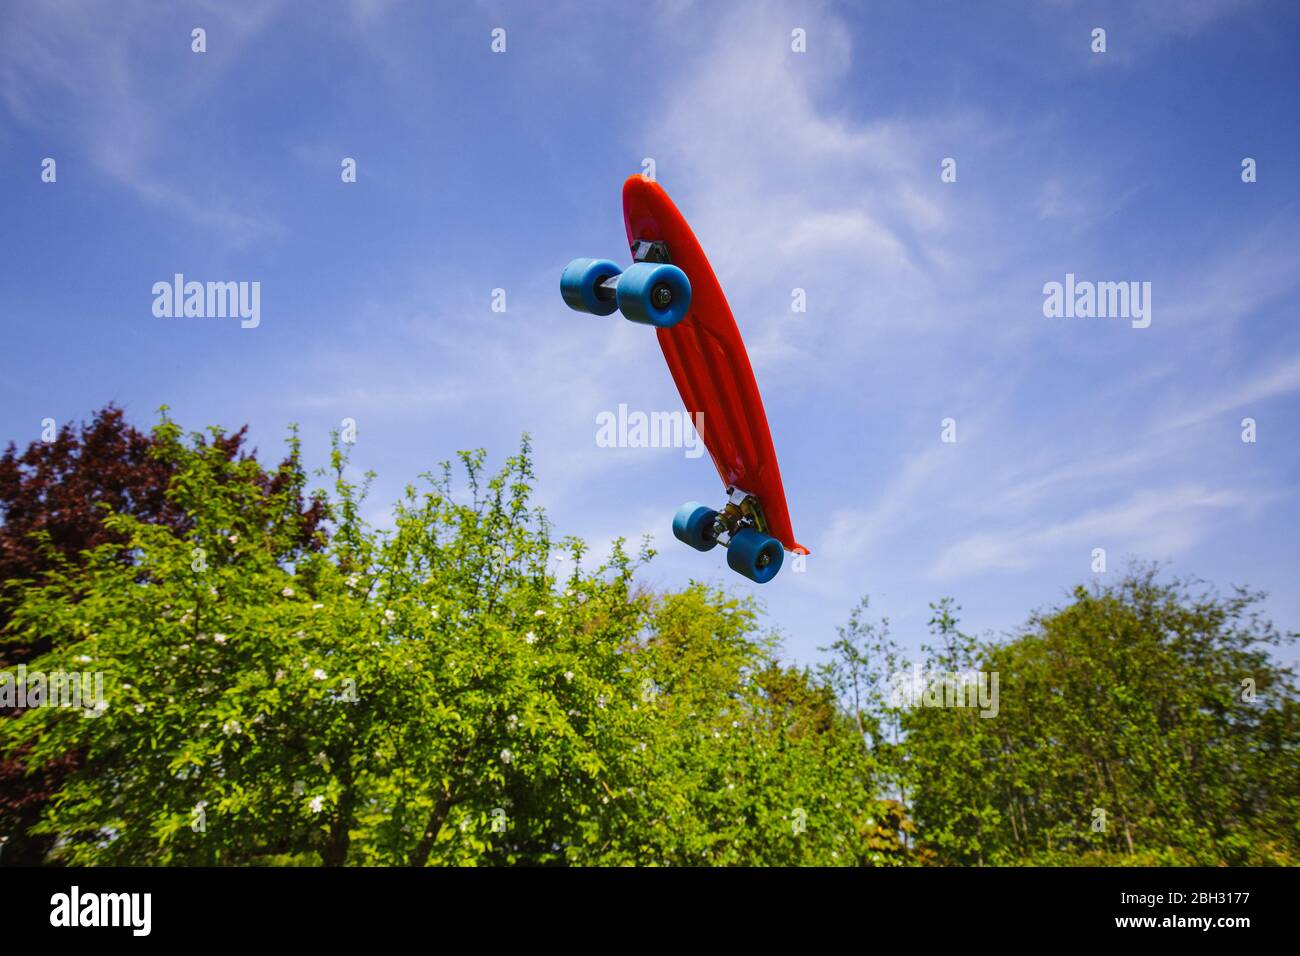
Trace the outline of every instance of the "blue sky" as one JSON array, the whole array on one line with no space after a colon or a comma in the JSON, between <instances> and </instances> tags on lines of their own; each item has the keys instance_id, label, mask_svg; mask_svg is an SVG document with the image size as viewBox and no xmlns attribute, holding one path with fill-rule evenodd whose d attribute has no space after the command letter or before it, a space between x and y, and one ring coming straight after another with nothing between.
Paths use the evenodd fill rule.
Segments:
<instances>
[{"instance_id":1,"label":"blue sky","mask_svg":"<svg viewBox=\"0 0 1300 956\"><path fill-rule=\"evenodd\" d=\"M567 311L556 288L563 264L580 254L626 259L618 186L646 157L695 229L731 301L764 393L797 536L814 551L803 574L786 571L759 591L793 658L809 662L864 593L908 647L923 637L929 601L953 595L970 630L1000 634L1091 577L1092 549L1106 548L1111 578L1129 557L1168 562L1172 571L1271 591L1268 610L1282 629L1300 628L1297 575L1300 379L1300 175L1296 80L1300 9L1294 3L691 3L358 3L10 3L0 35L0 297L8 359L0 370L0 439L35 440L44 417L70 421L114 400L145 426L164 402L185 426L247 424L266 458L296 421L312 464L324 462L330 429L349 416L360 426L353 462L380 474L370 504L378 524L407 481L460 448L485 446L498 463L528 430L536 441L541 498L559 527L605 549L612 538L654 533L661 553L644 575L651 585L676 588L693 576L750 591L718 551L702 556L673 541L668 524L680 502L722 498L711 464L674 449L598 448L596 415L619 408L675 411L681 404L648 329ZM153 316L151 286L180 272L190 279L261 282L261 323ZM1151 282L1151 320L1045 318L1043 286L1070 273L1082 280ZM358 182L340 182L342 157L357 159ZM190 52L193 27L207 29L207 53ZM1258 182L1241 182L1242 158L1257 160ZM57 183L41 182L43 158L57 159ZM1242 418L1257 420L1258 441L1241 442ZM1090 52L1093 28L1106 29L1106 53ZM941 182L941 161L956 159L957 182ZM793 288L806 289L807 312L791 312ZM942 419L956 420L957 442L941 442ZM495 27L506 29L506 52L488 48ZM791 51L793 29L806 30L806 53ZM491 311L494 288L506 289L506 312Z\"/></svg>"}]
</instances>

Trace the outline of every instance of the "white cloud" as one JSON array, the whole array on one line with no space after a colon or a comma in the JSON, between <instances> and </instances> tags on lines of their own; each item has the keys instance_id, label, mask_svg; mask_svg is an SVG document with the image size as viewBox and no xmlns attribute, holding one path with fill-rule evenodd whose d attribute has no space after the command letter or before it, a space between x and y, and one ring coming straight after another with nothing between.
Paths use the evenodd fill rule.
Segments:
<instances>
[{"instance_id":1,"label":"white cloud","mask_svg":"<svg viewBox=\"0 0 1300 956\"><path fill-rule=\"evenodd\" d=\"M1048 552L1072 549L1079 551L1081 567L1093 547L1105 547L1109 555L1126 548L1147 557L1174 557L1201 541L1214 511L1252 506L1260 503L1241 492L1212 489L1194 484L1163 489L1139 491L1120 504L1091 510L1077 517L1045 524L1031 523L1019 527L972 533L944 549L930 571L932 577L946 578L992 571L1016 571L1034 567Z\"/></svg>"},{"instance_id":2,"label":"white cloud","mask_svg":"<svg viewBox=\"0 0 1300 956\"><path fill-rule=\"evenodd\" d=\"M209 53L190 53L192 16L181 17L176 10L159 17L159 5L138 0L123 0L109 5L54 2L18 6L6 12L4 30L0 32L0 100L20 124L50 135L75 157L87 157L95 166L151 204L179 215L235 247L279 232L280 226L261 211L209 187L200 189L175 174L176 140L195 119L195 104L211 85L225 80L244 46L263 28L279 5L279 0L256 0L241 4L203 3L196 10L209 36ZM63 157L63 175L68 175L68 159Z\"/></svg>"},{"instance_id":3,"label":"white cloud","mask_svg":"<svg viewBox=\"0 0 1300 956\"><path fill-rule=\"evenodd\" d=\"M1181 411L1175 411L1170 419L1161 423L1164 429L1180 429L1207 421L1225 413L1300 390L1300 354L1276 363L1227 388L1211 391L1208 396L1180 404Z\"/></svg>"}]
</instances>

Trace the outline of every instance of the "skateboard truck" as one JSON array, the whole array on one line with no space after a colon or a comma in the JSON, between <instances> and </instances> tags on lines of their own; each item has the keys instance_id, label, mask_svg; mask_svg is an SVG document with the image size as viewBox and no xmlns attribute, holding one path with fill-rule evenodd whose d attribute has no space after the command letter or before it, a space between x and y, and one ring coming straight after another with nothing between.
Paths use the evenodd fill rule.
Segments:
<instances>
[{"instance_id":1,"label":"skateboard truck","mask_svg":"<svg viewBox=\"0 0 1300 956\"><path fill-rule=\"evenodd\" d=\"M720 543L726 548L728 566L759 584L769 581L780 569L783 558L783 544L770 534L767 520L758 496L731 485L727 487L728 501L718 512L697 502L688 502L679 509L673 521L673 535L698 551L709 551Z\"/></svg>"},{"instance_id":2,"label":"skateboard truck","mask_svg":"<svg viewBox=\"0 0 1300 956\"><path fill-rule=\"evenodd\" d=\"M561 294L567 305L577 311L598 315L608 315L619 310L627 320L668 330L687 318L691 303L691 284L686 272L669 261L667 244L660 240L634 240L629 244L635 261L625 269L608 259L582 258L573 260L564 268L560 283Z\"/></svg>"},{"instance_id":3,"label":"skateboard truck","mask_svg":"<svg viewBox=\"0 0 1300 956\"><path fill-rule=\"evenodd\" d=\"M726 504L717 514L713 524L712 535L716 541L727 546L738 531L750 527L763 534L768 534L768 527L758 497L733 486L728 489L729 498ZM766 566L765 560L761 566Z\"/></svg>"},{"instance_id":4,"label":"skateboard truck","mask_svg":"<svg viewBox=\"0 0 1300 956\"><path fill-rule=\"evenodd\" d=\"M670 263L667 245L661 241L637 240L630 245L634 262ZM672 290L666 283L659 283L650 291L650 299L657 309L667 309L672 303L674 298ZM604 302L615 302L619 276L615 275L603 280L597 284L594 291L597 298Z\"/></svg>"},{"instance_id":5,"label":"skateboard truck","mask_svg":"<svg viewBox=\"0 0 1300 956\"><path fill-rule=\"evenodd\" d=\"M670 263L667 243L660 241L634 240L630 247L634 262Z\"/></svg>"}]
</instances>

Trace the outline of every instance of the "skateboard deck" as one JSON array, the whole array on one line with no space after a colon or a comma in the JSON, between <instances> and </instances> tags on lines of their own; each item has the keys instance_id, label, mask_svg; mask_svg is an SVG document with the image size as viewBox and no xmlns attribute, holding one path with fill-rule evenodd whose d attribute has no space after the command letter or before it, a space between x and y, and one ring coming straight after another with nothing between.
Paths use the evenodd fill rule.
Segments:
<instances>
[{"instance_id":1,"label":"skateboard deck","mask_svg":"<svg viewBox=\"0 0 1300 956\"><path fill-rule=\"evenodd\" d=\"M657 328L656 335L681 399L694 422L703 414L703 441L727 490L741 489L759 499L770 533L787 550L801 555L810 553L794 536L783 485L764 407L741 334L721 287L693 231L662 187L638 174L627 178L622 191L625 225L630 246L639 241L666 243L672 265L684 271L690 282L690 305L685 318L670 328Z\"/></svg>"}]
</instances>

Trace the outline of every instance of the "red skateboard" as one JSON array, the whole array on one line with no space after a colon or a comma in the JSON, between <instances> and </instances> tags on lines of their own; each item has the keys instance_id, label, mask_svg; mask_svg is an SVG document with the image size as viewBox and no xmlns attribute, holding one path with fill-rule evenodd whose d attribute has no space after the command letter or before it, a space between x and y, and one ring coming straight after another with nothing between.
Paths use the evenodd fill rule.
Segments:
<instances>
[{"instance_id":1,"label":"red skateboard","mask_svg":"<svg viewBox=\"0 0 1300 956\"><path fill-rule=\"evenodd\" d=\"M624 270L610 260L576 259L565 268L561 278L561 294L571 308L604 316L620 310L627 319L654 326L669 369L692 421L703 423L702 437L729 497L719 511L691 501L680 509L673 521L674 536L703 552L724 543L730 568L761 584L772 579L781 567L784 549L799 554L810 553L795 540L766 415L743 341L721 288L694 233L664 190L656 183L634 174L623 185L624 219L634 264Z\"/></svg>"}]
</instances>

